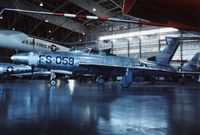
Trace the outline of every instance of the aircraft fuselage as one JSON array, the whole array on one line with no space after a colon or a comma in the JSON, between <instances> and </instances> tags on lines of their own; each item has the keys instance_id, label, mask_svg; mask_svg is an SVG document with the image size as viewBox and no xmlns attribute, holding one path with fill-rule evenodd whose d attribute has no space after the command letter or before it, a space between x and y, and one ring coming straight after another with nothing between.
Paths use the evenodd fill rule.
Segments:
<instances>
[{"instance_id":1,"label":"aircraft fuselage","mask_svg":"<svg viewBox=\"0 0 200 135\"><path fill-rule=\"evenodd\" d=\"M38 53L31 53L21 54L14 56L12 56L12 60L13 60L20 63L27 64L35 66L42 68L44 68L56 70L64 70L73 72L81 74L92 74L96 75L115 76L123 76L126 72L126 70L130 68L134 75L140 76L164 76L174 74L176 71L173 67L164 65L166 66L159 65L154 62L140 61L142 60L125 57L116 56L108 55L95 54L75 52L69 52L63 53L59 52L51 53L42 52Z\"/></svg>"}]
</instances>

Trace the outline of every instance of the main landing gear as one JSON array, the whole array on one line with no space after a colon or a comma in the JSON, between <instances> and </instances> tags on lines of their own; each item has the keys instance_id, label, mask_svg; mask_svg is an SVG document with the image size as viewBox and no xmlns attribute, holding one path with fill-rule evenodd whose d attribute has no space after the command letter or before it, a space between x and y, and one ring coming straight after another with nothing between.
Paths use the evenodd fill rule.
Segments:
<instances>
[{"instance_id":1,"label":"main landing gear","mask_svg":"<svg viewBox=\"0 0 200 135\"><path fill-rule=\"evenodd\" d=\"M179 83L181 85L185 85L186 81L186 79L184 75L180 78Z\"/></svg>"},{"instance_id":2,"label":"main landing gear","mask_svg":"<svg viewBox=\"0 0 200 135\"><path fill-rule=\"evenodd\" d=\"M96 83L97 83L101 85L105 84L106 80L105 81L105 77L103 77L102 75L96 78Z\"/></svg>"},{"instance_id":3,"label":"main landing gear","mask_svg":"<svg viewBox=\"0 0 200 135\"><path fill-rule=\"evenodd\" d=\"M51 71L50 84L52 86L56 86L57 84L56 73L52 72Z\"/></svg>"},{"instance_id":4,"label":"main landing gear","mask_svg":"<svg viewBox=\"0 0 200 135\"><path fill-rule=\"evenodd\" d=\"M123 75L121 82L121 86L124 88L128 88L131 84L133 79L133 75L131 71L130 71L128 68L124 77Z\"/></svg>"},{"instance_id":5,"label":"main landing gear","mask_svg":"<svg viewBox=\"0 0 200 135\"><path fill-rule=\"evenodd\" d=\"M198 81L200 84L200 75L199 73Z\"/></svg>"}]
</instances>

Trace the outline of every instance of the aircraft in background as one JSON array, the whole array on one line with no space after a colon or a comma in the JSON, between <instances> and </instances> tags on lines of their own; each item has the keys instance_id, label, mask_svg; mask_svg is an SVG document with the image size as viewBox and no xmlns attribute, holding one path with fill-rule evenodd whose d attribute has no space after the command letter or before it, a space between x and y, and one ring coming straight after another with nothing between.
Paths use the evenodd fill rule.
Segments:
<instances>
[{"instance_id":1,"label":"aircraft in background","mask_svg":"<svg viewBox=\"0 0 200 135\"><path fill-rule=\"evenodd\" d=\"M6 30L0 29L0 47L5 48L13 49L23 51L35 51L54 52L66 52L70 50L69 48L63 46L52 42L29 36L28 35L21 32L10 30ZM37 74L43 75L42 74L47 75L50 73L45 71L44 72L41 68L40 70L42 71L35 71L33 67L33 69L31 69L32 67L27 66L23 65L17 66L19 65L14 65L7 63L3 63L0 65L2 68L0 66L1 69L2 75L13 76L15 75L20 76L22 76L31 75L33 71L35 76ZM10 71L12 69L14 69L14 73L10 72L5 68L8 67L9 67ZM60 73L64 73L60 71L55 72L57 71L56 70L53 72ZM20 71L24 72L19 75L18 72L22 72ZM72 74L69 72L64 72L67 74ZM16 72L15 74L15 70L16 68ZM26 71L27 69L27 73Z\"/></svg>"},{"instance_id":2,"label":"aircraft in background","mask_svg":"<svg viewBox=\"0 0 200 135\"><path fill-rule=\"evenodd\" d=\"M184 66L181 70L181 72L190 73L194 73L195 72L199 74L200 74L199 71L200 73L200 53L196 53L192 59L191 58L191 62L190 60L186 65L187 66Z\"/></svg>"},{"instance_id":3,"label":"aircraft in background","mask_svg":"<svg viewBox=\"0 0 200 135\"><path fill-rule=\"evenodd\" d=\"M7 63L0 63L0 77L2 81L4 77L9 76L15 76L19 77L24 76L42 75L50 75L50 72L43 69L37 68L33 70L34 69L30 66L26 65L19 65Z\"/></svg>"},{"instance_id":4,"label":"aircraft in background","mask_svg":"<svg viewBox=\"0 0 200 135\"><path fill-rule=\"evenodd\" d=\"M52 53L46 52L39 52L33 53L35 52L17 54L12 56L11 59L16 63L20 63L47 69L53 69L65 71L70 71L74 73L81 74L91 74L96 76L96 83L103 84L108 78L113 77L122 76L121 85L123 87L128 87L132 82L134 77L139 76L151 77L153 79L156 77L175 77L183 75L185 74L177 71L178 70L169 64L181 41L181 38L177 38L167 37L166 40L168 46L160 53L155 56L155 61L144 61L139 59L126 57L114 56L112 54L108 54L104 52L99 52L91 50L80 51L62 52L56 52ZM50 80L51 85L56 85L56 81L55 77L51 77L51 82Z\"/></svg>"},{"instance_id":5,"label":"aircraft in background","mask_svg":"<svg viewBox=\"0 0 200 135\"><path fill-rule=\"evenodd\" d=\"M34 38L25 34L21 32L10 30L0 30L0 47L6 48L19 50L22 51L39 51L56 52L65 52L69 51L69 48L65 47L55 43L51 42L36 38Z\"/></svg>"}]
</instances>

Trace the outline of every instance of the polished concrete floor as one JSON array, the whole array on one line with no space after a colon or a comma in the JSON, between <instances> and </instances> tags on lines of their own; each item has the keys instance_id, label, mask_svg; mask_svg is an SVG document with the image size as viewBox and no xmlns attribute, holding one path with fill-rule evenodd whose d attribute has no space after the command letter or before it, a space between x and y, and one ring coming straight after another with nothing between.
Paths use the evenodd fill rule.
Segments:
<instances>
[{"instance_id":1,"label":"polished concrete floor","mask_svg":"<svg viewBox=\"0 0 200 135\"><path fill-rule=\"evenodd\" d=\"M63 82L57 87L50 87L47 80L19 80L15 81L9 81L5 82L0 85L0 134L3 135L83 135L156 135L200 135L200 85L181 86L172 84L161 84L151 85L147 83L134 85L127 89L121 88L119 84L110 82L104 86L100 86L94 83L88 82L84 82L82 83L71 80L67 83Z\"/></svg>"}]
</instances>

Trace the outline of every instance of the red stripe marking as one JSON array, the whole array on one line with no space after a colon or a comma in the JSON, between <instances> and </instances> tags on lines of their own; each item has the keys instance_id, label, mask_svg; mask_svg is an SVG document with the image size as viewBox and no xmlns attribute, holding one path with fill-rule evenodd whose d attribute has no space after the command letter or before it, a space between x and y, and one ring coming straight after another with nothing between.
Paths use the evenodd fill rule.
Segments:
<instances>
[{"instance_id":1,"label":"red stripe marking","mask_svg":"<svg viewBox=\"0 0 200 135\"><path fill-rule=\"evenodd\" d=\"M100 20L107 21L108 19L108 17L104 16L99 16L98 19Z\"/></svg>"},{"instance_id":2,"label":"red stripe marking","mask_svg":"<svg viewBox=\"0 0 200 135\"><path fill-rule=\"evenodd\" d=\"M64 13L53 13L53 15L58 16L64 16Z\"/></svg>"},{"instance_id":3,"label":"red stripe marking","mask_svg":"<svg viewBox=\"0 0 200 135\"><path fill-rule=\"evenodd\" d=\"M78 15L77 13L76 17L80 19L86 19L86 16L84 15Z\"/></svg>"}]
</instances>

